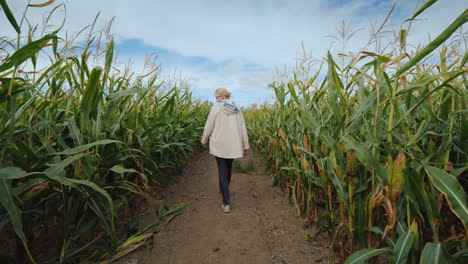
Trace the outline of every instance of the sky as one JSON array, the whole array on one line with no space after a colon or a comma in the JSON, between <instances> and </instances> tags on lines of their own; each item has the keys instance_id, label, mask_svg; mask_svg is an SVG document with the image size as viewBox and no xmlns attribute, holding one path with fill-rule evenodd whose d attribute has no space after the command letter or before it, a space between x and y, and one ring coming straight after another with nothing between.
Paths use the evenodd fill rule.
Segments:
<instances>
[{"instance_id":1,"label":"sky","mask_svg":"<svg viewBox=\"0 0 468 264\"><path fill-rule=\"evenodd\" d=\"M396 1L396 7L388 22L386 30L396 32L403 26L402 21L410 17L418 6L422 5L426 0L402 0L398 1L382 0L238 0L234 1L204 0L133 0L56 0L54 4L45 8L28 8L27 18L31 24L41 24L43 20L56 5L63 4L53 15L50 21L53 25L48 30L58 25L66 16L64 31L74 34L91 23L100 11L95 29L103 29L114 18L111 30L119 50L117 60L123 64L131 58L134 72L143 72L145 57L155 53L162 68L161 79L183 79L198 99L214 101L213 93L216 88L223 87L231 91L233 100L244 107L273 98L273 92L267 85L277 79L278 72L291 71L305 52L320 61L330 49L333 55L343 51L360 52L370 39L370 32L381 24ZM412 45L424 45L439 34L468 7L468 0L440 0L413 22L408 41ZM5 0L15 16L20 17L29 1L25 0ZM0 36L14 36L14 32L2 12L0 12ZM343 21L354 34L344 48L338 32ZM32 3L43 3L47 0L31 0ZM375 51L377 47L366 47L366 51ZM388 38L394 37L390 31Z\"/></svg>"}]
</instances>

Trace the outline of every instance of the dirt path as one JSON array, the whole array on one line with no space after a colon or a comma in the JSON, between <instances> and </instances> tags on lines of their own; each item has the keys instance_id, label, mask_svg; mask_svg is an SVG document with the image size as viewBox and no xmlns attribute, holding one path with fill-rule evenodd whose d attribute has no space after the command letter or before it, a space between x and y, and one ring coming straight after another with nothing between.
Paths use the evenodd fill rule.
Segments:
<instances>
[{"instance_id":1,"label":"dirt path","mask_svg":"<svg viewBox=\"0 0 468 264\"><path fill-rule=\"evenodd\" d=\"M328 249L319 246L321 242L306 242L303 237L311 230L303 230L296 217L294 209L288 202L280 188L272 187L270 176L252 173L246 174L233 171L231 186L231 213L227 214L223 213L221 206L222 201L218 186L217 166L214 157L205 152L194 158L179 177L163 191L163 198L171 205L180 202L188 202L189 206L160 232L155 236L153 251L147 263L170 264L197 263L224 263L228 264L271 263L293 264L298 263L330 263ZM240 160L244 163L248 157Z\"/></svg>"}]
</instances>

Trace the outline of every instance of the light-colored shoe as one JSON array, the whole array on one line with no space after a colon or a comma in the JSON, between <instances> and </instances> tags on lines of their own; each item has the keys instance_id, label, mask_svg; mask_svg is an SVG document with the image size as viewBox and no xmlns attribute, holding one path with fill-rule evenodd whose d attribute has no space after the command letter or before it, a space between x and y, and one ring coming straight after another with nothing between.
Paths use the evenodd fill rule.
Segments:
<instances>
[{"instance_id":1,"label":"light-colored shoe","mask_svg":"<svg viewBox=\"0 0 468 264\"><path fill-rule=\"evenodd\" d=\"M229 213L230 211L230 205L224 205L222 206L223 208L224 213Z\"/></svg>"}]
</instances>

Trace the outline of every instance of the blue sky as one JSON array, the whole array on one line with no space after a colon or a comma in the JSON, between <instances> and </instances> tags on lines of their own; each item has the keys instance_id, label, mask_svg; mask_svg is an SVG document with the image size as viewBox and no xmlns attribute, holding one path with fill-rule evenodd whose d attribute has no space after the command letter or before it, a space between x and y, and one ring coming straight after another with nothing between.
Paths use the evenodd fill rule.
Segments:
<instances>
[{"instance_id":1,"label":"blue sky","mask_svg":"<svg viewBox=\"0 0 468 264\"><path fill-rule=\"evenodd\" d=\"M308 53L319 60L325 56L328 50L335 54L342 51L342 43L336 37L342 20L351 25L349 29L356 32L354 36L347 44L344 50L356 53L362 50L370 36L370 31L382 22L395 1L385 0L239 0L235 1L195 0L175 0L171 1L153 0L98 0L57 0L54 5L64 3L66 7L66 21L65 30L71 33L76 32L92 22L97 13L102 11L95 29L102 29L115 16L115 21L111 29L120 54L116 59L124 63L132 57L134 70L138 73L142 71L145 57L151 54L157 54L158 58L157 62L162 65L161 79L183 79L198 98L205 100L213 100L212 95L215 88L224 87L232 91L233 97L240 105L247 106L252 103L259 103L273 97L273 92L268 88L268 84L277 79L278 73L287 72L294 68L298 59L302 57L302 44ZM434 38L464 10L468 5L466 0L440 0L413 24L408 41L414 45L428 43L429 37ZM386 29L390 32L386 35L390 41L393 37L391 30L398 31L401 26L401 22L412 14L418 2L422 4L425 0L399 0ZM41 24L42 20L52 8L30 9L28 15L32 24ZM14 14L20 16L28 1L24 0L7 0ZM6 28L7 22L2 13L0 19L0 28L3 36L13 35L10 27ZM65 13L61 7L54 15L52 21L58 25ZM375 51L380 47L369 46L366 51ZM32 0L33 3L41 3L45 0Z\"/></svg>"}]
</instances>

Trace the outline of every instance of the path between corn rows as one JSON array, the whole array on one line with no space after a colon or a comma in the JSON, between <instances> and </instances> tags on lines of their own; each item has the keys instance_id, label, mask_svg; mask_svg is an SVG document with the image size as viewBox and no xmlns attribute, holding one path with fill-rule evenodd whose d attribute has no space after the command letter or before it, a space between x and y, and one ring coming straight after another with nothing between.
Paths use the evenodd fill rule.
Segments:
<instances>
[{"instance_id":1,"label":"path between corn rows","mask_svg":"<svg viewBox=\"0 0 468 264\"><path fill-rule=\"evenodd\" d=\"M326 241L308 242L303 238L313 231L302 228L293 207L289 202L280 188L272 186L271 177L260 173L239 173L233 170L231 185L231 213L227 214L223 213L221 206L222 200L219 192L217 168L215 158L211 155L205 152L193 158L179 176L162 191L162 198L171 206L183 201L189 203L181 215L177 216L161 231L155 235L153 250L149 258L145 263L171 264L200 263L250 264L277 263L285 264L318 263L331 263L328 250L320 245ZM239 161L244 162L252 156L248 156Z\"/></svg>"}]
</instances>

